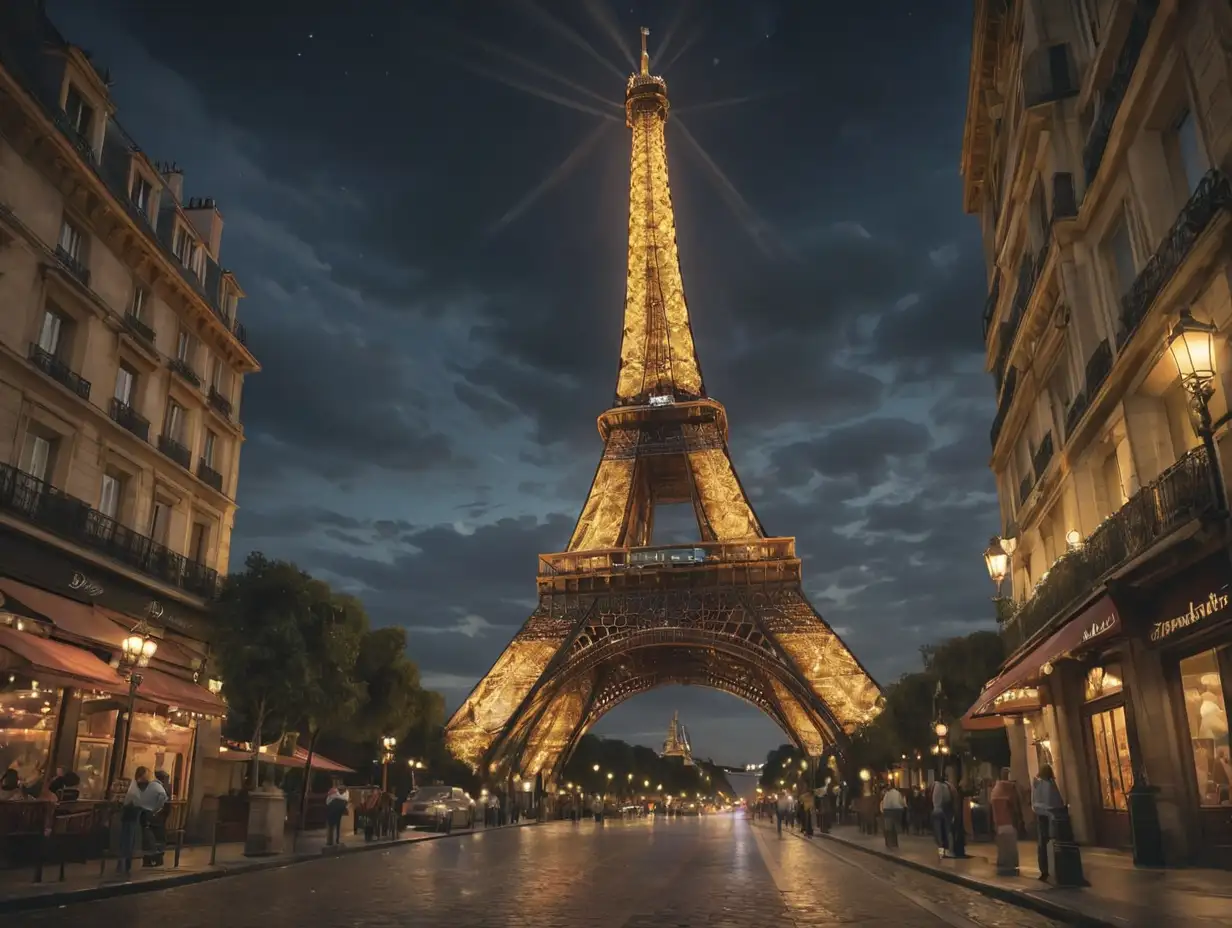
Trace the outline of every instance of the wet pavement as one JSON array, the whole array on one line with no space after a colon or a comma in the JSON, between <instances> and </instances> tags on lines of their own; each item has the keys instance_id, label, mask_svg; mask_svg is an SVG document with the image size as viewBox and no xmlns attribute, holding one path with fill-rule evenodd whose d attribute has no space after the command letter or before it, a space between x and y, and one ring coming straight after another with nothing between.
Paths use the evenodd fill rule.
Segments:
<instances>
[{"instance_id":1,"label":"wet pavement","mask_svg":"<svg viewBox=\"0 0 1232 928\"><path fill-rule=\"evenodd\" d=\"M753 826L742 817L722 815L696 819L567 824L497 831L320 860L203 883L20 914L22 928L78 928L82 923L187 928L267 928L271 925L389 928L412 926L543 928L663 928L667 926L828 928L857 923L868 928L1051 928L1056 922L966 889L853 852L844 853Z\"/></svg>"}]
</instances>

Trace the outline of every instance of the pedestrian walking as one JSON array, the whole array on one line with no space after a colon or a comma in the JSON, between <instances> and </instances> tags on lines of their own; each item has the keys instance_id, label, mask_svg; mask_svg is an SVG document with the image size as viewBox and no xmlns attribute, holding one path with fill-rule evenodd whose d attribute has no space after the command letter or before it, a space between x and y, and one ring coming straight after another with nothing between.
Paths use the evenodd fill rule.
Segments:
<instances>
[{"instance_id":1,"label":"pedestrian walking","mask_svg":"<svg viewBox=\"0 0 1232 928\"><path fill-rule=\"evenodd\" d=\"M1059 791L1051 765L1042 764L1032 784L1032 807L1037 818L1038 862L1040 873L1039 880L1049 880L1049 869L1048 846L1052 831L1052 821L1055 811L1064 807L1064 801Z\"/></svg>"},{"instance_id":2,"label":"pedestrian walking","mask_svg":"<svg viewBox=\"0 0 1232 928\"><path fill-rule=\"evenodd\" d=\"M791 810L791 798L788 793L784 792L778 797L776 805L778 834L781 836L783 823L784 819L789 817Z\"/></svg>"},{"instance_id":3,"label":"pedestrian walking","mask_svg":"<svg viewBox=\"0 0 1232 928\"><path fill-rule=\"evenodd\" d=\"M954 788L942 777L935 782L932 793L932 821L939 859L950 857L950 839L956 802Z\"/></svg>"},{"instance_id":4,"label":"pedestrian walking","mask_svg":"<svg viewBox=\"0 0 1232 928\"><path fill-rule=\"evenodd\" d=\"M799 801L801 809L801 817L804 835L808 838L813 837L813 823L814 797L812 791L806 790L801 793Z\"/></svg>"},{"instance_id":5,"label":"pedestrian walking","mask_svg":"<svg viewBox=\"0 0 1232 928\"><path fill-rule=\"evenodd\" d=\"M602 797L596 793L591 802L591 810L596 824L603 825L603 820L604 806Z\"/></svg>"},{"instance_id":6,"label":"pedestrian walking","mask_svg":"<svg viewBox=\"0 0 1232 928\"><path fill-rule=\"evenodd\" d=\"M903 795L891 782L882 796L880 807L883 818L884 841L887 848L898 848L898 830L906 805Z\"/></svg>"}]
</instances>

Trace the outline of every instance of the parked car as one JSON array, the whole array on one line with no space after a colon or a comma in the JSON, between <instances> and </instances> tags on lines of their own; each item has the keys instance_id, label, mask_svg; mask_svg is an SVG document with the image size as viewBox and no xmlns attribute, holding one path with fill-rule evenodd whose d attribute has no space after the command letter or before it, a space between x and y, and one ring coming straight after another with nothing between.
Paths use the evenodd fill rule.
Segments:
<instances>
[{"instance_id":1,"label":"parked car","mask_svg":"<svg viewBox=\"0 0 1232 928\"><path fill-rule=\"evenodd\" d=\"M428 828L438 831L473 828L475 821L475 802L461 788L442 786L427 786L413 791L402 805L401 820L404 826Z\"/></svg>"}]
</instances>

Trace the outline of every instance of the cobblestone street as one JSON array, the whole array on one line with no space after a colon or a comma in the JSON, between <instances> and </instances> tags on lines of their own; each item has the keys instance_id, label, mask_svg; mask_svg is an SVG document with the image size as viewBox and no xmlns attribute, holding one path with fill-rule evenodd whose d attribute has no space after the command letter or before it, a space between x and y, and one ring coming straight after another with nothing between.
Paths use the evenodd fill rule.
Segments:
<instances>
[{"instance_id":1,"label":"cobblestone street","mask_svg":"<svg viewBox=\"0 0 1232 928\"><path fill-rule=\"evenodd\" d=\"M615 822L598 829L593 823L508 830L333 858L201 884L22 914L21 925L36 928L100 924L132 926L176 925L180 928L261 928L273 924L366 928L436 925L464 928L507 926L514 928L660 928L664 926L808 926L834 926L858 923L869 928L968 928L1047 928L1056 922L923 875L789 838L730 815L699 819Z\"/></svg>"}]
</instances>

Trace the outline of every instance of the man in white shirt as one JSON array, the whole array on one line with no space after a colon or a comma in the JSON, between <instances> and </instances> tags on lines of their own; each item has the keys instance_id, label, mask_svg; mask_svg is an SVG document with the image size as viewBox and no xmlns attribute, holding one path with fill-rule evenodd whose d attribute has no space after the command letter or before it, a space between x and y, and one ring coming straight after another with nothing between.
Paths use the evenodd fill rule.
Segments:
<instances>
[{"instance_id":1,"label":"man in white shirt","mask_svg":"<svg viewBox=\"0 0 1232 928\"><path fill-rule=\"evenodd\" d=\"M880 807L883 817L883 824L886 847L898 847L897 833L906 807L905 801L900 791L891 783L883 794Z\"/></svg>"},{"instance_id":2,"label":"man in white shirt","mask_svg":"<svg viewBox=\"0 0 1232 928\"><path fill-rule=\"evenodd\" d=\"M167 795L163 786L156 780L151 780L148 769L143 766L137 768L124 800L121 810L120 858L117 869L127 877L131 875L132 861L139 837L146 844L144 838L150 819L167 803Z\"/></svg>"}]
</instances>

